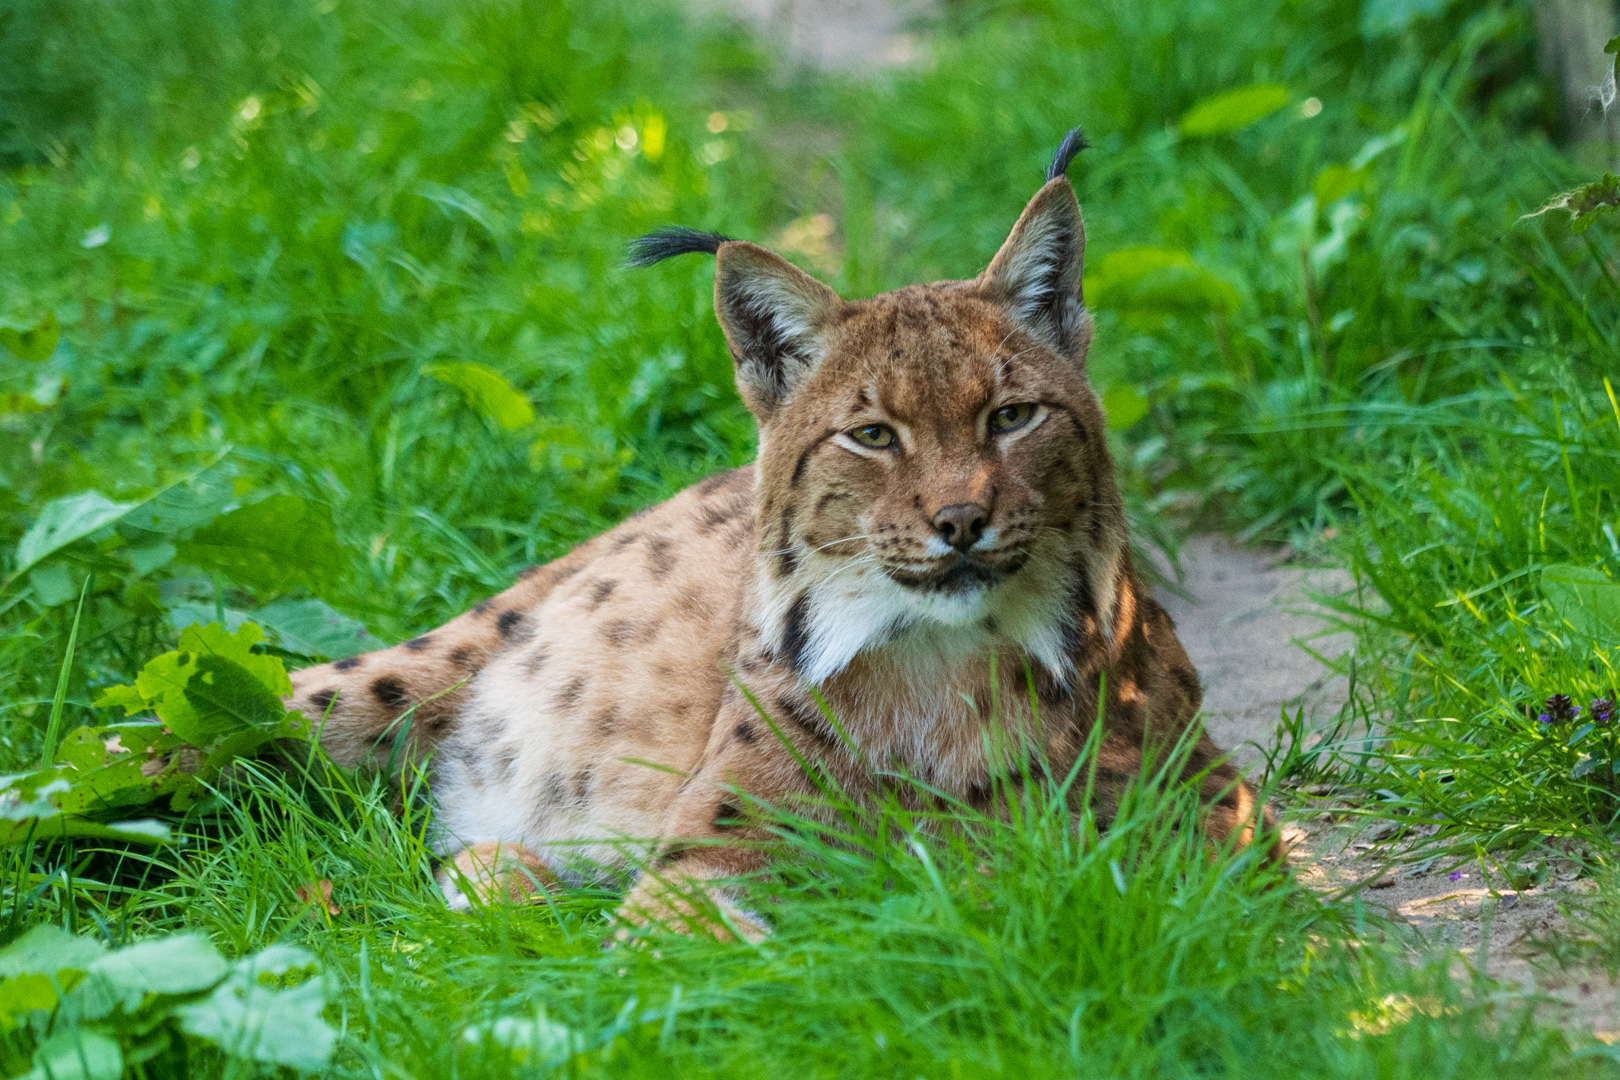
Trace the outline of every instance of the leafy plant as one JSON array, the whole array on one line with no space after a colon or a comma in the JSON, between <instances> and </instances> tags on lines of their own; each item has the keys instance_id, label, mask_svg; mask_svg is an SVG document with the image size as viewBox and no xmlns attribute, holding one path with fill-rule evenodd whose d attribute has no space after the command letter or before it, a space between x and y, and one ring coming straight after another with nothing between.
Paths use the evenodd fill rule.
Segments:
<instances>
[{"instance_id":1,"label":"leafy plant","mask_svg":"<svg viewBox=\"0 0 1620 1080\"><path fill-rule=\"evenodd\" d=\"M153 713L155 720L74 728L42 770L0 778L0 844L77 836L150 842L168 840L168 829L155 820L108 821L136 810L165 805L173 813L188 809L228 764L279 739L309 739L310 721L282 706L280 698L292 690L281 659L252 651L264 635L251 622L231 633L218 624L187 627L180 635L180 648L149 660L133 684L107 688L96 703L101 708L124 708L126 715Z\"/></svg>"},{"instance_id":2,"label":"leafy plant","mask_svg":"<svg viewBox=\"0 0 1620 1080\"><path fill-rule=\"evenodd\" d=\"M338 1037L322 1015L331 991L314 956L299 948L278 944L231 964L200 934L184 934L132 944L117 951L49 925L38 926L0 952L0 1062L10 1075L35 1080L116 1080L130 1070L144 1076L159 1068L184 1070L192 1045L212 1045L229 1057L315 1072L327 1065Z\"/></svg>"}]
</instances>

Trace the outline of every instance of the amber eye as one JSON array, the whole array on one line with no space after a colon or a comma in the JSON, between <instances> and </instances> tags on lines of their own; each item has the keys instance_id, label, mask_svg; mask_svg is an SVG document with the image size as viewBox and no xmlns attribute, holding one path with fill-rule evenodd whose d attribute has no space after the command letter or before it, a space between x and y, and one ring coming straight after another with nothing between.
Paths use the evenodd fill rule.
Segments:
<instances>
[{"instance_id":1,"label":"amber eye","mask_svg":"<svg viewBox=\"0 0 1620 1080\"><path fill-rule=\"evenodd\" d=\"M993 434L1000 434L1015 430L1027 424L1035 412L1035 405L1030 403L1020 403L1001 407L991 414L988 421L989 431Z\"/></svg>"},{"instance_id":2,"label":"amber eye","mask_svg":"<svg viewBox=\"0 0 1620 1080\"><path fill-rule=\"evenodd\" d=\"M894 431L886 425L874 424L859 427L849 432L850 437L863 446L880 449L892 448L896 443L896 437Z\"/></svg>"}]
</instances>

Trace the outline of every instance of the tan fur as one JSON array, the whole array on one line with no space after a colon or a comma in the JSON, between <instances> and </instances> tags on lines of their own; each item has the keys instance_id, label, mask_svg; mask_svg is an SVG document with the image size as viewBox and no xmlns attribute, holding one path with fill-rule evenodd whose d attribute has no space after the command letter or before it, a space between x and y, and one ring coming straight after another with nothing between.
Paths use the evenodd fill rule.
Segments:
<instances>
[{"instance_id":1,"label":"tan fur","mask_svg":"<svg viewBox=\"0 0 1620 1080\"><path fill-rule=\"evenodd\" d=\"M491 895L528 895L490 877L545 866L568 882L653 863L624 902L624 918L757 937L763 925L708 882L760 868L755 828L739 821L738 793L775 803L815 789L730 677L733 672L801 753L856 793L883 788L879 772L905 772L970 805L989 806L995 782L1016 778L1032 753L1059 777L1070 770L1102 712L1098 807L1107 816L1119 787L1139 773L1145 746L1167 748L1187 731L1200 705L1199 683L1170 621L1134 574L1102 409L1085 376L1091 325L1079 297L1083 227L1066 179L1037 193L993 264L976 280L915 286L849 303L766 250L734 241L719 247L715 299L745 400L761 423L758 465L715 476L624 523L423 638L364 657L296 672L292 704L316 715L332 710L322 741L340 762L386 757L408 708L413 746L432 748L440 843L461 876ZM1198 736L1188 768L1202 779L1210 836L1248 844L1262 809L1210 739ZM995 435L989 419L1026 402L1035 406L1024 426ZM705 888L718 904L719 926L682 896L684 887ZM876 450L854 438L879 423L895 432L895 446ZM821 693L855 746L835 736L811 693Z\"/></svg>"}]
</instances>

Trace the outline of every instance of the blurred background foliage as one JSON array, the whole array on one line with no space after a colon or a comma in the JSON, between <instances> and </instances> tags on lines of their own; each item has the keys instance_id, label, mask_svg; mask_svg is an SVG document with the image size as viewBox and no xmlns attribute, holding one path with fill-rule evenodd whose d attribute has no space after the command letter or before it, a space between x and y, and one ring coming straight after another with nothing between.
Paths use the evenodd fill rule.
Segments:
<instances>
[{"instance_id":1,"label":"blurred background foliage","mask_svg":"<svg viewBox=\"0 0 1620 1080\"><path fill-rule=\"evenodd\" d=\"M1535 13L1525 4L1421 0L955 0L939 10L915 63L886 73L830 75L792 69L729 23L662 4L383 0L8 0L0 13L0 612L0 737L19 759L34 758L81 586L90 585L64 707L76 723L100 686L124 680L194 620L258 621L288 659L339 655L427 628L629 512L753 451L698 259L631 274L620 266L626 239L667 222L717 229L775 245L850 296L979 270L996 249L1065 128L1082 123L1094 144L1072 171L1088 221L1087 292L1100 320L1091 371L1108 405L1138 529L1172 548L1179 529L1222 528L1350 562L1373 589L1340 602L1361 629L1364 706L1398 718L1518 716L1547 693L1602 693L1611 652L1547 616L1539 568L1572 563L1613 579L1620 426L1601 378L1617 369L1614 246L1602 226L1576 236L1559 215L1519 219L1586 175L1557 144L1569 133L1557 89L1537 74ZM1608 821L1613 798L1570 775L1584 752L1559 743L1559 802L1537 820ZM1469 732L1475 748L1546 737L1491 722Z\"/></svg>"}]
</instances>

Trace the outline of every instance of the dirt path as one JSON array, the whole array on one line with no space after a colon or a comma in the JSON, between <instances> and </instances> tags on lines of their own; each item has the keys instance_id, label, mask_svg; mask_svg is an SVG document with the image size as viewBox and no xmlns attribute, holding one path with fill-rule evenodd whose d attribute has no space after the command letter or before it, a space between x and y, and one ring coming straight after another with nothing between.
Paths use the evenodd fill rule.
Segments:
<instances>
[{"instance_id":1,"label":"dirt path","mask_svg":"<svg viewBox=\"0 0 1620 1080\"><path fill-rule=\"evenodd\" d=\"M1156 594L1177 624L1177 632L1201 676L1211 737L1248 768L1260 759L1259 747L1271 744L1283 709L1305 708L1307 722L1314 726L1333 718L1345 698L1346 684L1301 644L1330 660L1343 655L1353 644L1352 634L1334 631L1327 613L1312 597L1349 589L1351 580L1343 570L1308 567L1285 561L1285 553L1240 547L1221 537L1197 534L1180 547L1182 597L1163 587Z\"/></svg>"},{"instance_id":2,"label":"dirt path","mask_svg":"<svg viewBox=\"0 0 1620 1080\"><path fill-rule=\"evenodd\" d=\"M692 0L700 10L729 11L749 23L761 38L779 45L790 61L826 71L858 71L910 63L916 58L919 40L914 30L937 11L936 0Z\"/></svg>"}]
</instances>

